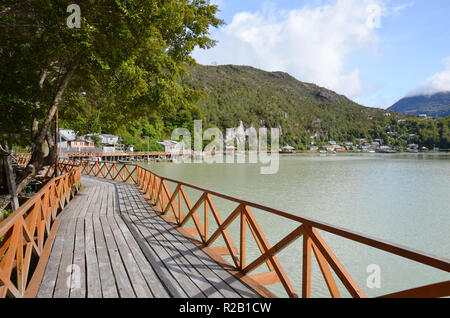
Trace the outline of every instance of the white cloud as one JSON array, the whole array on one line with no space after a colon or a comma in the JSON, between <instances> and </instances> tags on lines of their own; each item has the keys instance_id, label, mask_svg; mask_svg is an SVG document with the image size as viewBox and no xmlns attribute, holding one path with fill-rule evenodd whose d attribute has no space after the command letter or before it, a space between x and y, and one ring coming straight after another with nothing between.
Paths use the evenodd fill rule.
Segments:
<instances>
[{"instance_id":1,"label":"white cloud","mask_svg":"<svg viewBox=\"0 0 450 318\"><path fill-rule=\"evenodd\" d=\"M431 95L440 92L445 92L450 91L450 56L444 59L445 68L444 70L433 75L425 80L419 87L408 94L408 96L421 95Z\"/></svg>"},{"instance_id":2,"label":"white cloud","mask_svg":"<svg viewBox=\"0 0 450 318\"><path fill-rule=\"evenodd\" d=\"M265 5L263 9L257 12L242 12L235 15L231 23L214 34L215 38L219 40L218 46L210 51L196 51L194 55L198 62L204 64L210 64L214 62L221 64L240 64L249 65L271 71L283 71L288 72L300 80L314 83L329 88L353 98L357 98L363 93L364 87L359 68L349 66L349 61L353 53L363 50L371 51L376 49L379 42L377 31L381 22L381 16L387 13L383 0L338 0L332 3L323 4L313 7L309 6L289 11L276 9L273 5Z\"/></svg>"},{"instance_id":3,"label":"white cloud","mask_svg":"<svg viewBox=\"0 0 450 318\"><path fill-rule=\"evenodd\" d=\"M396 15L401 11L405 10L406 9L415 5L415 3L413 2L407 2L393 7L392 10L393 14Z\"/></svg>"}]
</instances>

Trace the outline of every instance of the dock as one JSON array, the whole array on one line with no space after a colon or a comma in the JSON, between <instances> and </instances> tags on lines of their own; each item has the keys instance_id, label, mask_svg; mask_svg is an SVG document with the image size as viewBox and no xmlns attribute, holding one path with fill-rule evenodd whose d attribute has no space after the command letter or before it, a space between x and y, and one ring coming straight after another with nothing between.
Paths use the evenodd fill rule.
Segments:
<instances>
[{"instance_id":1,"label":"dock","mask_svg":"<svg viewBox=\"0 0 450 318\"><path fill-rule=\"evenodd\" d=\"M38 298L154 298L250 298L261 297L258 293L231 274L159 216L155 212L133 185L84 176L82 180L83 188L75 198L62 212L59 217L61 220L38 294Z\"/></svg>"}]
</instances>

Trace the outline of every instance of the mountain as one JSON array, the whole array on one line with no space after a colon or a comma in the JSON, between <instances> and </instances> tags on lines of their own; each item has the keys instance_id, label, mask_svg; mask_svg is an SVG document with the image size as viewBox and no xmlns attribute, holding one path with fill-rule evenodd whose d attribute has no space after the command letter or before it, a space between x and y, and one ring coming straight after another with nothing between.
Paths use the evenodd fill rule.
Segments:
<instances>
[{"instance_id":1,"label":"mountain","mask_svg":"<svg viewBox=\"0 0 450 318\"><path fill-rule=\"evenodd\" d=\"M190 75L185 77L183 81L188 87L203 91L206 95L198 104L207 126L216 126L221 128L238 127L240 120L247 126L281 128L282 132L282 142L296 146L301 144L309 145L311 136L316 134L324 139L347 141L352 141L358 138L373 136L375 139L380 128L377 123L385 119L385 110L365 107L354 102L344 96L325 88L309 83L302 82L284 72L268 72L247 66L226 65L222 66L198 66L189 68Z\"/></svg>"},{"instance_id":2,"label":"mountain","mask_svg":"<svg viewBox=\"0 0 450 318\"><path fill-rule=\"evenodd\" d=\"M430 117L445 117L450 116L450 92L442 92L431 95L423 95L408 97L402 99L389 108L389 110L405 114L414 115L425 114Z\"/></svg>"}]
</instances>

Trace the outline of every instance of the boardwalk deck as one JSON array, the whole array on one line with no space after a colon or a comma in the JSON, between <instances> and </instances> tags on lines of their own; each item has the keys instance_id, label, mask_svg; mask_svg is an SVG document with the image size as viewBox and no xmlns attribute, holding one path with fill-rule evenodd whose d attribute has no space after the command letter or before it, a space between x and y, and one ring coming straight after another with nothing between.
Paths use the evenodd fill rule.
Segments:
<instances>
[{"instance_id":1,"label":"boardwalk deck","mask_svg":"<svg viewBox=\"0 0 450 318\"><path fill-rule=\"evenodd\" d=\"M77 196L59 215L61 221L38 294L39 298L101 298L136 298L167 298L171 297L182 298L224 298L261 297L258 293L227 271L204 252L156 214L134 185L127 184L89 177L83 177L82 182L84 187Z\"/></svg>"}]
</instances>

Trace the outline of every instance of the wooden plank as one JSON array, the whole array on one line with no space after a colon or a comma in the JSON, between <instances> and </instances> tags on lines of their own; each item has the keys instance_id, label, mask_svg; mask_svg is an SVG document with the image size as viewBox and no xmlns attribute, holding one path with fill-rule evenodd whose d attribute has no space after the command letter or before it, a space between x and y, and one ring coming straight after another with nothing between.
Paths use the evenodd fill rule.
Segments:
<instances>
[{"instance_id":1,"label":"wooden plank","mask_svg":"<svg viewBox=\"0 0 450 318\"><path fill-rule=\"evenodd\" d=\"M179 241L189 249L201 263L209 269L213 271L215 275L219 277L220 280L228 284L234 290L240 295L244 297L255 297L255 292L248 287L243 284L240 280L236 278L215 261L209 256L203 252L200 248L191 242L187 237L189 235L183 235L172 226L160 218L157 218L165 228L165 231L172 233L175 236L180 238ZM148 205L144 198L140 196L137 196L143 205L145 205L149 212L156 215L152 208L148 206ZM179 229L181 231L185 229ZM257 294L256 297L260 297Z\"/></svg>"},{"instance_id":2,"label":"wooden plank","mask_svg":"<svg viewBox=\"0 0 450 318\"><path fill-rule=\"evenodd\" d=\"M58 229L58 233L55 239L54 244L52 248L47 267L45 271L44 277L40 286L37 298L52 298L58 274L59 267L63 250L64 242L64 235L66 231L68 226L67 222L61 222ZM58 235L61 233L63 235Z\"/></svg>"},{"instance_id":3,"label":"wooden plank","mask_svg":"<svg viewBox=\"0 0 450 318\"><path fill-rule=\"evenodd\" d=\"M101 222L99 217L94 217L92 221L94 230L96 251L97 255L99 275L102 294L103 298L118 298L119 296L116 286L113 272L110 259L109 258L108 252L105 239ZM106 192L105 194L104 192L101 210L102 211L106 210L105 199L105 197L107 201L109 198ZM98 215L106 214L106 211Z\"/></svg>"},{"instance_id":4,"label":"wooden plank","mask_svg":"<svg viewBox=\"0 0 450 318\"><path fill-rule=\"evenodd\" d=\"M166 266L162 262L159 258L157 254L150 246L145 237L141 231L143 230L141 225L135 223L137 220L137 218L133 216L127 215L122 216L125 223L135 239L141 250L144 254L146 258L151 265L160 280L168 292L170 297L181 298L185 298L188 296L180 285L180 284L172 275Z\"/></svg>"},{"instance_id":5,"label":"wooden plank","mask_svg":"<svg viewBox=\"0 0 450 318\"><path fill-rule=\"evenodd\" d=\"M93 224L93 215L99 207L101 198L103 191L103 187L96 187L95 193L93 196L92 203L86 211L86 215L84 219L85 233L85 248L86 266L87 288L87 298L98 298L102 296L100 277L97 254L96 249L96 245Z\"/></svg>"},{"instance_id":6,"label":"wooden plank","mask_svg":"<svg viewBox=\"0 0 450 318\"><path fill-rule=\"evenodd\" d=\"M180 243L185 247L179 247L183 254L187 251L194 257L189 259L190 263L195 265L199 268L206 268L209 272L215 275L205 276L213 281L218 278L220 282L220 291L236 298L236 294L247 296L258 297L259 295L243 284L199 249L199 248L190 242L186 237L182 235L169 224L165 222L162 218L158 217L142 196L133 190L134 196L146 210L147 215L143 214L147 220L151 217L152 223L160 226L159 231L165 235L167 240L168 241ZM172 239L166 235L171 234L172 235ZM221 285L224 282L228 287Z\"/></svg>"},{"instance_id":7,"label":"wooden plank","mask_svg":"<svg viewBox=\"0 0 450 318\"><path fill-rule=\"evenodd\" d=\"M155 270L159 271L164 275L162 280L166 284L167 288L175 287L177 293L180 293L179 287L184 287L182 288L184 295L191 298L206 297L201 291L185 274L178 264L174 260L170 254L164 248L159 239L157 231L151 227L147 226L146 222L151 221L150 219L144 221L140 219L132 209L121 210L122 217L127 218L135 225L136 225L140 232L147 242L147 249L153 251L152 256L149 260ZM119 201L123 200L123 195L119 190ZM122 188L122 185L117 186ZM173 281L177 282L175 285Z\"/></svg>"},{"instance_id":8,"label":"wooden plank","mask_svg":"<svg viewBox=\"0 0 450 318\"><path fill-rule=\"evenodd\" d=\"M237 270L229 263L219 255L215 253L210 247L204 247L203 243L190 236L189 233L185 232L183 228L173 228L179 232L182 236L186 238L189 243L198 247L197 252L201 254L197 256L224 281L228 284L244 298L258 298L262 297L271 298L276 298L276 296L263 286L259 284L248 276ZM202 259L201 255L205 256Z\"/></svg>"},{"instance_id":9,"label":"wooden plank","mask_svg":"<svg viewBox=\"0 0 450 318\"><path fill-rule=\"evenodd\" d=\"M125 190L123 193L119 192L119 202L125 200L128 204L126 210L121 210L122 217L126 213L135 217L136 222L140 227L141 233L143 234L150 246L158 256L161 261L159 264L152 264L154 267L164 265L170 272L177 282L178 281L188 296L192 298L205 297L205 296L201 291L184 272L182 268L175 259L180 255L173 255L171 251L166 250L164 243L159 240L164 239L154 227L148 226L148 222L152 219L144 219L140 218L138 209L133 209L131 205L137 206L136 202L133 202L132 198ZM120 188L126 187L131 185L121 184L117 186Z\"/></svg>"},{"instance_id":10,"label":"wooden plank","mask_svg":"<svg viewBox=\"0 0 450 318\"><path fill-rule=\"evenodd\" d=\"M107 218L112 231L121 256L123 261L133 288L135 293L138 298L149 298L153 296L150 289L147 285L145 280L134 258L132 253L127 244L126 240L125 240L121 231L117 225L116 221L114 217Z\"/></svg>"},{"instance_id":11,"label":"wooden plank","mask_svg":"<svg viewBox=\"0 0 450 318\"><path fill-rule=\"evenodd\" d=\"M70 294L70 298L84 298L86 294L86 289L85 252L85 241L84 224L84 220L80 218L76 219L75 242L73 264L77 266L79 271L80 279L77 284L71 285Z\"/></svg>"},{"instance_id":12,"label":"wooden plank","mask_svg":"<svg viewBox=\"0 0 450 318\"><path fill-rule=\"evenodd\" d=\"M198 287L207 297L216 298L223 298L224 296L218 291L214 285L218 283L216 277L211 280L204 276L209 271L198 271L192 264L194 262L192 256L186 248L178 242L179 241L158 224L162 220L155 218L151 225L158 231L160 236L167 242L164 247L170 253L175 256L175 262L183 269L186 274ZM141 215L145 216L150 214L141 208ZM236 297L238 295L234 294L232 295Z\"/></svg>"},{"instance_id":13,"label":"wooden plank","mask_svg":"<svg viewBox=\"0 0 450 318\"><path fill-rule=\"evenodd\" d=\"M197 275L201 275L208 284L203 284L203 292L209 297L217 297L221 298L225 297L232 298L239 298L241 296L215 274L210 268L206 267L192 251L192 249L197 249L197 247L193 245L189 247L185 246L181 241L186 240L184 237L174 236L172 232L167 230L164 226L162 219L156 219L154 223L157 228L160 232L172 245L177 251L181 255L186 259L188 263L184 263L185 269L191 269L188 274Z\"/></svg>"},{"instance_id":14,"label":"wooden plank","mask_svg":"<svg viewBox=\"0 0 450 318\"><path fill-rule=\"evenodd\" d=\"M118 227L121 231L126 241L141 272L151 291L153 296L157 298L168 298L169 294L163 284L160 280L143 253L135 239L123 220L120 215L116 214L114 217Z\"/></svg>"},{"instance_id":15,"label":"wooden plank","mask_svg":"<svg viewBox=\"0 0 450 318\"><path fill-rule=\"evenodd\" d=\"M101 222L109 256L114 274L116 280L116 284L119 294L120 298L134 298L136 297L130 282L128 278L126 270L121 259L120 254L113 235L108 222L107 217L100 217Z\"/></svg>"},{"instance_id":16,"label":"wooden plank","mask_svg":"<svg viewBox=\"0 0 450 318\"><path fill-rule=\"evenodd\" d=\"M68 204L58 217L58 220L61 220L50 255L43 279L37 295L38 298L52 298L57 280L64 247L65 236L67 232L69 223L66 218L68 218L75 208L79 206L80 203L85 202L78 195L74 200L74 201ZM85 190L81 192L85 192Z\"/></svg>"}]
</instances>

